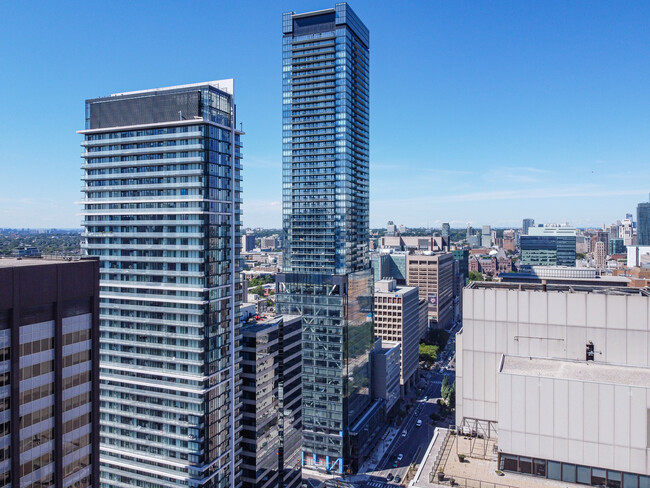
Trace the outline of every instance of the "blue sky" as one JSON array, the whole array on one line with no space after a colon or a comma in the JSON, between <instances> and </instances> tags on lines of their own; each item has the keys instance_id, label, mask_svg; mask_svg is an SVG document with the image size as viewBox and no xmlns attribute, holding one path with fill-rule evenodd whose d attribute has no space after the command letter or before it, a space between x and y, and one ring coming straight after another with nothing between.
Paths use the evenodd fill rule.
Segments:
<instances>
[{"instance_id":1,"label":"blue sky","mask_svg":"<svg viewBox=\"0 0 650 488\"><path fill-rule=\"evenodd\" d=\"M383 226L388 219L409 226L435 226L447 220L455 226L490 224L494 226L520 225L522 217L533 217L538 222L569 222L575 225L598 225L618 220L648 198L650 187L650 123L649 2L537 1L403 1L356 0L349 3L371 31L371 226ZM335 3L309 0L292 1L184 2L140 0L136 2L0 2L0 103L2 118L0 136L0 227L79 227L81 219L75 202L81 198L79 129L84 127L84 99L111 93L234 77L239 118L244 130L244 226L280 227L281 223L281 12L329 8Z\"/></svg>"}]
</instances>

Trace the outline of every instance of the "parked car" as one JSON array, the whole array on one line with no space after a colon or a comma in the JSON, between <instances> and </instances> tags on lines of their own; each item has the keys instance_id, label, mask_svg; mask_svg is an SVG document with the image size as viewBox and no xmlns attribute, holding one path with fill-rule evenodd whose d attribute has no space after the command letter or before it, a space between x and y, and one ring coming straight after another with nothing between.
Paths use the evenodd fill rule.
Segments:
<instances>
[{"instance_id":1,"label":"parked car","mask_svg":"<svg viewBox=\"0 0 650 488\"><path fill-rule=\"evenodd\" d=\"M420 418L416 423L416 427L421 427L422 423L422 421Z\"/></svg>"},{"instance_id":2,"label":"parked car","mask_svg":"<svg viewBox=\"0 0 650 488\"><path fill-rule=\"evenodd\" d=\"M397 460L397 461L401 461L403 459L403 455L401 452L399 455L398 453Z\"/></svg>"},{"instance_id":3,"label":"parked car","mask_svg":"<svg viewBox=\"0 0 650 488\"><path fill-rule=\"evenodd\" d=\"M396 483L400 483L401 482L401 478L398 474L394 479Z\"/></svg>"},{"instance_id":4,"label":"parked car","mask_svg":"<svg viewBox=\"0 0 650 488\"><path fill-rule=\"evenodd\" d=\"M389 481L393 480L394 477L392 473L389 473L386 478L387 481Z\"/></svg>"},{"instance_id":5,"label":"parked car","mask_svg":"<svg viewBox=\"0 0 650 488\"><path fill-rule=\"evenodd\" d=\"M407 432L408 431L404 430L401 435L401 437L405 438L407 436Z\"/></svg>"}]
</instances>

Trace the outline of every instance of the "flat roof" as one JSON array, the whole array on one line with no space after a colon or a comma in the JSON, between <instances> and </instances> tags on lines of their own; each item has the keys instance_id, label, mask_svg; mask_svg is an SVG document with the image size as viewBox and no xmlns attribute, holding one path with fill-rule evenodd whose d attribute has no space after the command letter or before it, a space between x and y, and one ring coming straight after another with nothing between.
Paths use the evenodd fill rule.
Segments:
<instances>
[{"instance_id":1,"label":"flat roof","mask_svg":"<svg viewBox=\"0 0 650 488\"><path fill-rule=\"evenodd\" d=\"M509 290L551 292L549 291L576 293L593 293L613 295L639 295L650 296L650 290L647 288L640 288L625 286L620 286L621 280L614 280L610 278L602 279L602 284L593 284L596 279L556 278L544 278L538 277L537 280L549 281L553 282L548 284L525 282L501 282L473 281L464 288L471 289L500 289ZM612 286L617 282L619 286ZM566 280L566 284L561 282Z\"/></svg>"},{"instance_id":2,"label":"flat roof","mask_svg":"<svg viewBox=\"0 0 650 488\"><path fill-rule=\"evenodd\" d=\"M86 257L84 256L82 260L78 257L69 259L63 258L59 259L47 258L30 258L26 257L20 258L0 258L0 268L22 267L37 266L71 263L92 260L98 260L98 257Z\"/></svg>"},{"instance_id":3,"label":"flat roof","mask_svg":"<svg viewBox=\"0 0 650 488\"><path fill-rule=\"evenodd\" d=\"M576 361L515 356L504 356L499 373L523 376L528 376L581 381L593 383L604 383L642 387L646 388L650 387L650 368L601 363L594 361Z\"/></svg>"},{"instance_id":4,"label":"flat roof","mask_svg":"<svg viewBox=\"0 0 650 488\"><path fill-rule=\"evenodd\" d=\"M156 92L175 90L179 90L209 85L213 87L232 95L234 91L234 78L229 78L231 79L218 80L196 83L171 86L151 89L140 90L111 94L110 97L116 97L128 95L141 94Z\"/></svg>"}]
</instances>

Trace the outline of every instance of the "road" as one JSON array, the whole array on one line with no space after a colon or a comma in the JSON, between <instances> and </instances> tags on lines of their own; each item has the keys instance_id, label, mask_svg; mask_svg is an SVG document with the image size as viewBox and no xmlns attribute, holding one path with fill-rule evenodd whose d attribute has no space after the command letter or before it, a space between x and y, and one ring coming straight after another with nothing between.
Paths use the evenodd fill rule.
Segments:
<instances>
[{"instance_id":1,"label":"road","mask_svg":"<svg viewBox=\"0 0 650 488\"><path fill-rule=\"evenodd\" d=\"M440 397L443 378L447 375L451 384L455 377L454 367L455 363L455 337L456 327L452 331L448 344L440 354L441 359L432 371L421 371L421 384L425 385L422 390L415 389L417 396L413 399L415 407L400 426L399 432L372 473L369 480L365 482L365 486L371 488L383 488L396 487L397 483L387 481L387 477L398 476L403 480L411 463L420 464L433 435L433 431L436 426L448 427L453 421L453 417L443 418L434 423L430 417L432 413L440 414L440 408L436 402ZM403 455L402 459L394 467L399 453ZM417 420L422 420L422 427L416 427ZM406 430L406 436L401 435Z\"/></svg>"}]
</instances>

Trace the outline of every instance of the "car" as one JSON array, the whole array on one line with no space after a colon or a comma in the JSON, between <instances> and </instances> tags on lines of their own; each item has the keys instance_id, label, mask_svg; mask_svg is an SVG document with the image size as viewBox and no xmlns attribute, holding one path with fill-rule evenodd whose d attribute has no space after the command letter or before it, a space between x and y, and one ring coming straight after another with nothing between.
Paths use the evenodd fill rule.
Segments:
<instances>
[{"instance_id":1,"label":"car","mask_svg":"<svg viewBox=\"0 0 650 488\"><path fill-rule=\"evenodd\" d=\"M402 460L403 458L403 454L401 453L397 456L397 460L398 462Z\"/></svg>"},{"instance_id":2,"label":"car","mask_svg":"<svg viewBox=\"0 0 650 488\"><path fill-rule=\"evenodd\" d=\"M416 423L416 427L421 427L422 423L422 421L420 418Z\"/></svg>"},{"instance_id":3,"label":"car","mask_svg":"<svg viewBox=\"0 0 650 488\"><path fill-rule=\"evenodd\" d=\"M396 475L394 479L394 480L396 483L400 483L401 481L401 477L398 475Z\"/></svg>"},{"instance_id":4,"label":"car","mask_svg":"<svg viewBox=\"0 0 650 488\"><path fill-rule=\"evenodd\" d=\"M425 402L428 401L428 395L426 395L425 394L424 399Z\"/></svg>"},{"instance_id":5,"label":"car","mask_svg":"<svg viewBox=\"0 0 650 488\"><path fill-rule=\"evenodd\" d=\"M404 431L402 432L401 437L405 438L407 436L407 432L406 430L402 430Z\"/></svg>"},{"instance_id":6,"label":"car","mask_svg":"<svg viewBox=\"0 0 650 488\"><path fill-rule=\"evenodd\" d=\"M395 460L393 464L393 467L396 468L398 467L399 463L399 461Z\"/></svg>"},{"instance_id":7,"label":"car","mask_svg":"<svg viewBox=\"0 0 650 488\"><path fill-rule=\"evenodd\" d=\"M394 477L392 473L389 473L386 478L387 481L389 481L393 480Z\"/></svg>"}]
</instances>

